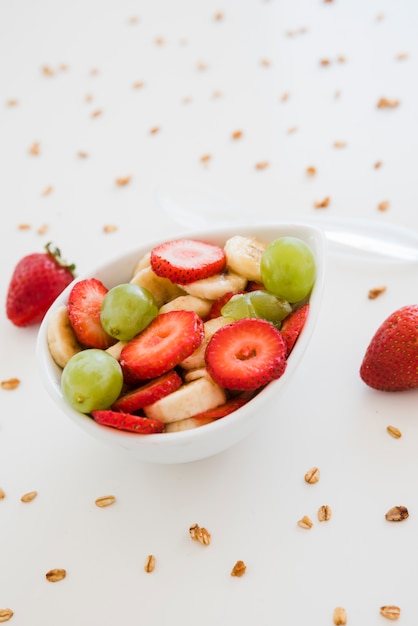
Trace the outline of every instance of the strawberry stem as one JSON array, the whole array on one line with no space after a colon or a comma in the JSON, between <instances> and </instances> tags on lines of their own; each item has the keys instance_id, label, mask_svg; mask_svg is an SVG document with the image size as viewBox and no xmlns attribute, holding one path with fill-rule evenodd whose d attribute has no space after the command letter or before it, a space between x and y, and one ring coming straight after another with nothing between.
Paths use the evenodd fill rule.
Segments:
<instances>
[{"instance_id":1,"label":"strawberry stem","mask_svg":"<svg viewBox=\"0 0 418 626\"><path fill-rule=\"evenodd\" d=\"M51 248L53 242L49 242L44 246L47 252L54 260L59 267L65 268L74 273L75 268L76 268L75 264L69 264L61 258L61 250L57 247Z\"/></svg>"}]
</instances>

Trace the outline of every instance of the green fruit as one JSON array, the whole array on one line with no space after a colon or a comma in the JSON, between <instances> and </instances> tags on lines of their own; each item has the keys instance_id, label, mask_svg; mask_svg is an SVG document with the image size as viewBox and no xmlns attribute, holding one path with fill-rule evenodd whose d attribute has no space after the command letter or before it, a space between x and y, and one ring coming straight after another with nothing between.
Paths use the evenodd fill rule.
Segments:
<instances>
[{"instance_id":1,"label":"green fruit","mask_svg":"<svg viewBox=\"0 0 418 626\"><path fill-rule=\"evenodd\" d=\"M121 393L123 382L122 370L117 360L105 351L98 349L86 349L74 355L64 367L61 378L61 388L64 398L72 408L81 413L89 413L94 410L109 408Z\"/></svg>"},{"instance_id":2,"label":"green fruit","mask_svg":"<svg viewBox=\"0 0 418 626\"><path fill-rule=\"evenodd\" d=\"M291 303L299 302L309 295L315 282L316 269L314 256L310 247L302 239L288 236L277 239L268 246L262 256L260 266L262 281L267 290L277 296L283 298Z\"/></svg>"},{"instance_id":3,"label":"green fruit","mask_svg":"<svg viewBox=\"0 0 418 626\"><path fill-rule=\"evenodd\" d=\"M121 284L109 290L102 303L100 319L103 327L110 336L122 341L128 341L148 326L158 313L158 307L154 298L150 291L138 285L130 283Z\"/></svg>"},{"instance_id":4,"label":"green fruit","mask_svg":"<svg viewBox=\"0 0 418 626\"><path fill-rule=\"evenodd\" d=\"M260 318L271 322L276 325L280 325L281 321L288 316L292 309L289 303L282 298L279 298L263 290L255 290L247 293L234 295L221 309L221 314L226 317L230 317L236 320L244 318Z\"/></svg>"}]
</instances>

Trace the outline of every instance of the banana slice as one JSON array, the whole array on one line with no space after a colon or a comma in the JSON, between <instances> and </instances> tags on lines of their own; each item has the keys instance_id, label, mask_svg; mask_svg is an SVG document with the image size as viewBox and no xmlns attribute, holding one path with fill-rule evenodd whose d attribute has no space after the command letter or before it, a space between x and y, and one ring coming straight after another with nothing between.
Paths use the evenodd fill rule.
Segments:
<instances>
[{"instance_id":1,"label":"banana slice","mask_svg":"<svg viewBox=\"0 0 418 626\"><path fill-rule=\"evenodd\" d=\"M210 418L195 418L191 417L187 418L166 424L164 431L165 433L178 432L188 430L199 427L217 420Z\"/></svg>"},{"instance_id":2,"label":"banana slice","mask_svg":"<svg viewBox=\"0 0 418 626\"><path fill-rule=\"evenodd\" d=\"M48 322L47 331L47 341L50 353L53 359L58 366L63 368L72 356L84 349L78 341L69 321L66 305L62 305L54 310Z\"/></svg>"},{"instance_id":3,"label":"banana slice","mask_svg":"<svg viewBox=\"0 0 418 626\"><path fill-rule=\"evenodd\" d=\"M199 413L216 407L225 403L227 398L224 389L205 376L183 385L175 391L143 409L146 416L160 421L164 423L169 423L188 418Z\"/></svg>"},{"instance_id":4,"label":"banana slice","mask_svg":"<svg viewBox=\"0 0 418 626\"><path fill-rule=\"evenodd\" d=\"M126 344L128 342L121 341L117 341L116 343L111 345L110 347L105 350L107 352L117 360L119 361L120 359L120 355L123 348Z\"/></svg>"},{"instance_id":5,"label":"banana slice","mask_svg":"<svg viewBox=\"0 0 418 626\"><path fill-rule=\"evenodd\" d=\"M159 313L163 313L175 310L191 310L204 319L208 315L212 305L212 301L210 300L200 298L190 295L184 295L176 298L165 304L159 309Z\"/></svg>"},{"instance_id":6,"label":"banana slice","mask_svg":"<svg viewBox=\"0 0 418 626\"><path fill-rule=\"evenodd\" d=\"M211 378L208 372L207 371L206 367L199 367L201 368L194 369L186 372L183 378L184 378L184 382L187 383L202 377L207 377Z\"/></svg>"},{"instance_id":7,"label":"banana slice","mask_svg":"<svg viewBox=\"0 0 418 626\"><path fill-rule=\"evenodd\" d=\"M193 353L179 364L183 369L190 370L205 368L205 353L208 342L214 333L221 327L234 321L235 319L221 316L220 317L214 318L204 323L204 331L205 337L202 343Z\"/></svg>"},{"instance_id":8,"label":"banana slice","mask_svg":"<svg viewBox=\"0 0 418 626\"><path fill-rule=\"evenodd\" d=\"M133 277L130 282L141 286L149 290L153 295L156 301L158 307L159 307L168 302L181 295L184 295L184 291L179 286L172 283L169 279L160 277L155 274L150 266L146 266L138 271Z\"/></svg>"},{"instance_id":9,"label":"banana slice","mask_svg":"<svg viewBox=\"0 0 418 626\"><path fill-rule=\"evenodd\" d=\"M195 281L187 285L182 286L183 290L189 294L201 298L211 300L215 300L230 291L240 291L244 290L247 284L247 278L231 270L227 270L226 272L214 275L208 278Z\"/></svg>"},{"instance_id":10,"label":"banana slice","mask_svg":"<svg viewBox=\"0 0 418 626\"><path fill-rule=\"evenodd\" d=\"M133 271L132 277L136 275L140 270L150 266L150 262L151 252L147 252L139 259Z\"/></svg>"},{"instance_id":11,"label":"banana slice","mask_svg":"<svg viewBox=\"0 0 418 626\"><path fill-rule=\"evenodd\" d=\"M245 277L249 280L258 282L262 282L260 270L260 264L262 255L268 244L261 241L254 237L247 237L236 235L226 241L224 248L226 256L226 261L227 267Z\"/></svg>"}]
</instances>

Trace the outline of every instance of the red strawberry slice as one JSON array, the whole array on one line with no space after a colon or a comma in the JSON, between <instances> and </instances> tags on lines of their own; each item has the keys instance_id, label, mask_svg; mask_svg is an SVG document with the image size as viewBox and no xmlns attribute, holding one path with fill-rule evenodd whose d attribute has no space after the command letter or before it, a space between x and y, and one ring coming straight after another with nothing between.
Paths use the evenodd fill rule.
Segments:
<instances>
[{"instance_id":1,"label":"red strawberry slice","mask_svg":"<svg viewBox=\"0 0 418 626\"><path fill-rule=\"evenodd\" d=\"M191 239L179 239L164 243L156 247L152 250L150 259L152 269L158 276L170 279L174 283L181 285L185 285L195 281L209 277L220 272L224 269L226 262L226 256L224 250L218 246L208 243Z\"/></svg>"},{"instance_id":2,"label":"red strawberry slice","mask_svg":"<svg viewBox=\"0 0 418 626\"><path fill-rule=\"evenodd\" d=\"M379 327L369 343L360 368L360 376L367 385L377 390L386 391L402 391L418 387L418 305L407 305L395 311Z\"/></svg>"},{"instance_id":3,"label":"red strawberry slice","mask_svg":"<svg viewBox=\"0 0 418 626\"><path fill-rule=\"evenodd\" d=\"M281 332L287 344L287 356L289 355L295 344L304 326L309 313L309 302L290 314L283 322L281 328Z\"/></svg>"},{"instance_id":4,"label":"red strawberry slice","mask_svg":"<svg viewBox=\"0 0 418 626\"><path fill-rule=\"evenodd\" d=\"M244 291L235 292L233 291L229 291L224 294L217 299L213 302L210 310L208 315L208 319L212 319L221 316L221 309L234 295L238 294L245 293Z\"/></svg>"},{"instance_id":5,"label":"red strawberry slice","mask_svg":"<svg viewBox=\"0 0 418 626\"><path fill-rule=\"evenodd\" d=\"M242 406L247 403L252 396L247 396L243 394L232 399L228 401L224 404L215 408L204 411L193 416L194 419L218 419L226 416L233 412Z\"/></svg>"},{"instance_id":6,"label":"red strawberry slice","mask_svg":"<svg viewBox=\"0 0 418 626\"><path fill-rule=\"evenodd\" d=\"M133 414L106 409L92 411L92 418L99 424L120 430L132 432L139 434L148 434L161 433L165 425L157 420Z\"/></svg>"},{"instance_id":7,"label":"red strawberry slice","mask_svg":"<svg viewBox=\"0 0 418 626\"><path fill-rule=\"evenodd\" d=\"M120 356L120 364L127 380L144 380L158 377L177 366L182 360L191 355L204 339L204 321L193 311L181 310L159 314L148 327L124 346Z\"/></svg>"},{"instance_id":8,"label":"red strawberry slice","mask_svg":"<svg viewBox=\"0 0 418 626\"><path fill-rule=\"evenodd\" d=\"M209 341L205 355L208 372L216 382L224 388L246 390L256 389L279 377L285 372L287 346L280 332L271 324L264 320L256 318L244 318L223 327L216 331Z\"/></svg>"},{"instance_id":9,"label":"red strawberry slice","mask_svg":"<svg viewBox=\"0 0 418 626\"><path fill-rule=\"evenodd\" d=\"M121 396L112 406L113 410L131 413L135 412L143 407L153 403L176 390L182 384L182 380L175 370L170 371L138 388L127 393Z\"/></svg>"},{"instance_id":10,"label":"red strawberry slice","mask_svg":"<svg viewBox=\"0 0 418 626\"><path fill-rule=\"evenodd\" d=\"M100 311L103 300L108 291L102 282L94 278L78 281L73 287L68 298L67 308L69 320L79 342L85 346L93 348L105 349L114 344L116 340L105 332L100 321Z\"/></svg>"},{"instance_id":11,"label":"red strawberry slice","mask_svg":"<svg viewBox=\"0 0 418 626\"><path fill-rule=\"evenodd\" d=\"M16 326L21 327L37 324L41 322L47 311L57 297L74 279L74 265L68 265L62 260L58 249L51 249L51 244L46 244L46 252L29 254L21 259L15 267L9 284L6 302L6 311L8 319Z\"/></svg>"}]
</instances>

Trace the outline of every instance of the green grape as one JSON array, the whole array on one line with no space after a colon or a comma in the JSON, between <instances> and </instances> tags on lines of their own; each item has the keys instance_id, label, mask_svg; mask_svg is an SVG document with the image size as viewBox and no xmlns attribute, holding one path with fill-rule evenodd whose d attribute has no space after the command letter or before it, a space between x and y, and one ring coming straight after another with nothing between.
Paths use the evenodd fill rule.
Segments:
<instances>
[{"instance_id":1,"label":"green grape","mask_svg":"<svg viewBox=\"0 0 418 626\"><path fill-rule=\"evenodd\" d=\"M110 336L122 341L128 341L148 326L158 313L158 307L154 298L150 291L143 287L132 283L121 284L109 290L102 303L100 319L103 327Z\"/></svg>"},{"instance_id":2,"label":"green grape","mask_svg":"<svg viewBox=\"0 0 418 626\"><path fill-rule=\"evenodd\" d=\"M263 290L256 290L243 294L238 294L232 297L221 309L221 314L226 317L231 317L236 320L244 318L261 318L271 322L278 326L282 320L289 315L292 309L289 303L282 298L279 298Z\"/></svg>"},{"instance_id":3,"label":"green grape","mask_svg":"<svg viewBox=\"0 0 418 626\"><path fill-rule=\"evenodd\" d=\"M90 413L91 411L109 408L121 393L123 382L123 376L121 366L117 360L104 350L96 349L86 349L76 354L68 361L63 370L61 380L61 388L64 398L72 408L82 413Z\"/></svg>"},{"instance_id":4,"label":"green grape","mask_svg":"<svg viewBox=\"0 0 418 626\"><path fill-rule=\"evenodd\" d=\"M268 246L262 256L260 266L262 281L267 290L275 295L293 303L303 300L311 291L314 284L316 271L314 255L310 247L302 239L288 236L277 239Z\"/></svg>"}]
</instances>

